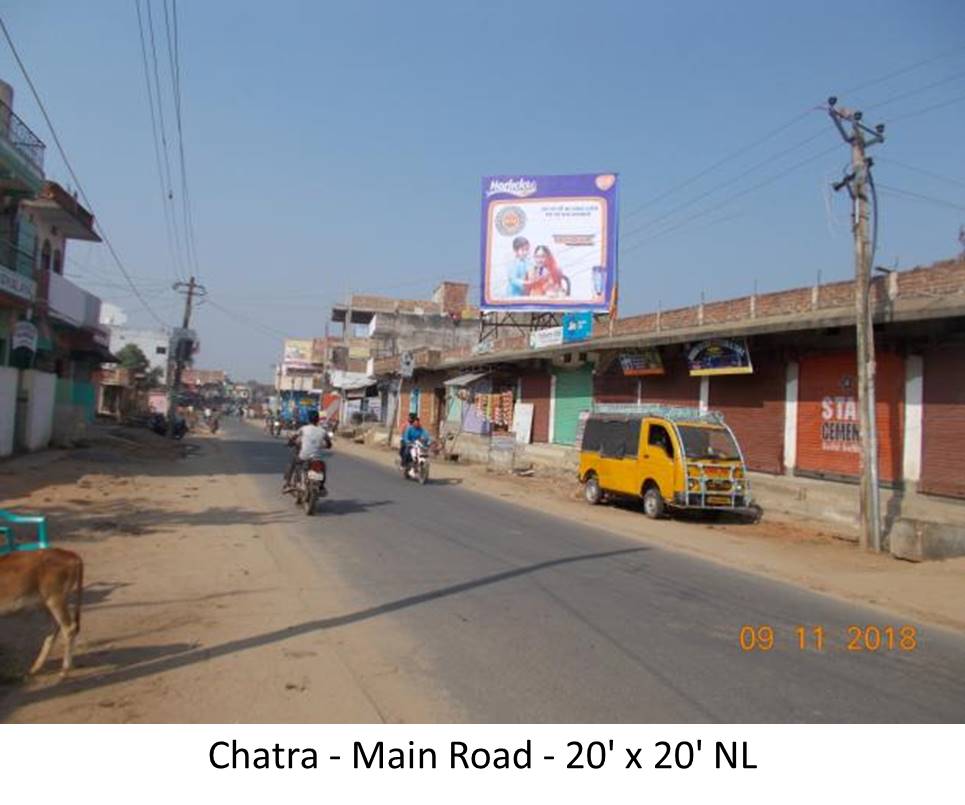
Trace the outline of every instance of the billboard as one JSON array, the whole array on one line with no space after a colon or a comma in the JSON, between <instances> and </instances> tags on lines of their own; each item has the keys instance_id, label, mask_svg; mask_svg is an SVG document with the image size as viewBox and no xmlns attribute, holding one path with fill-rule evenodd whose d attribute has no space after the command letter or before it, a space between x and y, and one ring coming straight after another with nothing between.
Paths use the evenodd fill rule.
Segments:
<instances>
[{"instance_id":1,"label":"billboard","mask_svg":"<svg viewBox=\"0 0 965 805\"><path fill-rule=\"evenodd\" d=\"M616 285L617 225L616 173L552 176L493 176L484 178L482 184L481 256L481 309L485 311L609 311Z\"/></svg>"},{"instance_id":2,"label":"billboard","mask_svg":"<svg viewBox=\"0 0 965 805\"><path fill-rule=\"evenodd\" d=\"M284 343L284 350L283 363L286 369L313 369L313 339L286 339Z\"/></svg>"}]
</instances>

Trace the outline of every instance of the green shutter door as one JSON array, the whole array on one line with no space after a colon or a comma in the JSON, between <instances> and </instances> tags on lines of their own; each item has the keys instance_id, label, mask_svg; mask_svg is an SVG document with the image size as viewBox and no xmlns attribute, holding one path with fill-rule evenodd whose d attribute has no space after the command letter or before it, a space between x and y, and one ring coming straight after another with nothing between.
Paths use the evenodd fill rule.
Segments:
<instances>
[{"instance_id":1,"label":"green shutter door","mask_svg":"<svg viewBox=\"0 0 965 805\"><path fill-rule=\"evenodd\" d=\"M567 371L559 371L555 372L554 415L554 425L553 442L561 444L574 444L577 432L580 412L591 410L592 398L592 369L588 365L577 370Z\"/></svg>"}]
</instances>

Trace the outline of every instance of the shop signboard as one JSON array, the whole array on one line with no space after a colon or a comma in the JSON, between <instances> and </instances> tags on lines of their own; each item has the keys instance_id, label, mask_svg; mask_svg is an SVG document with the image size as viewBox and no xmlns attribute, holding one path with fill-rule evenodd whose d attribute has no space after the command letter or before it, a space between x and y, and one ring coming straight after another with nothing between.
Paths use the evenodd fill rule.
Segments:
<instances>
[{"instance_id":1,"label":"shop signboard","mask_svg":"<svg viewBox=\"0 0 965 805\"><path fill-rule=\"evenodd\" d=\"M693 376L744 374L752 373L753 369L746 339L741 338L731 339L712 339L693 344L688 351L687 355L689 374Z\"/></svg>"},{"instance_id":2,"label":"shop signboard","mask_svg":"<svg viewBox=\"0 0 965 805\"><path fill-rule=\"evenodd\" d=\"M619 357L620 364L623 375L627 377L635 377L663 375L665 372L659 349L651 347L638 349L621 353Z\"/></svg>"},{"instance_id":3,"label":"shop signboard","mask_svg":"<svg viewBox=\"0 0 965 805\"><path fill-rule=\"evenodd\" d=\"M530 336L530 344L531 348L536 349L559 345L563 343L563 327L554 327L531 331Z\"/></svg>"},{"instance_id":4,"label":"shop signboard","mask_svg":"<svg viewBox=\"0 0 965 805\"><path fill-rule=\"evenodd\" d=\"M514 406L513 424L512 429L515 434L516 442L522 444L528 444L531 439L534 411L534 404L530 403L516 402Z\"/></svg>"},{"instance_id":5,"label":"shop signboard","mask_svg":"<svg viewBox=\"0 0 965 805\"><path fill-rule=\"evenodd\" d=\"M538 176L531 175L491 176L482 180L481 252L481 309L485 311L608 311L613 301L617 278L617 175L611 173L595 174Z\"/></svg>"},{"instance_id":6,"label":"shop signboard","mask_svg":"<svg viewBox=\"0 0 965 805\"><path fill-rule=\"evenodd\" d=\"M1 266L0 267L0 291L28 302L33 302L36 291L36 284L34 280Z\"/></svg>"},{"instance_id":7,"label":"shop signboard","mask_svg":"<svg viewBox=\"0 0 965 805\"><path fill-rule=\"evenodd\" d=\"M38 339L38 330L36 326L30 322L25 320L16 322L12 332L11 344L12 350L24 349L30 352L36 352Z\"/></svg>"},{"instance_id":8,"label":"shop signboard","mask_svg":"<svg viewBox=\"0 0 965 805\"><path fill-rule=\"evenodd\" d=\"M411 378L414 374L415 363L413 354L406 350L400 357L400 375L404 378Z\"/></svg>"},{"instance_id":9,"label":"shop signboard","mask_svg":"<svg viewBox=\"0 0 965 805\"><path fill-rule=\"evenodd\" d=\"M563 338L563 343L571 343L585 341L591 338L593 326L593 313L589 311L583 311L579 312L570 312L564 313L562 318Z\"/></svg>"}]
</instances>

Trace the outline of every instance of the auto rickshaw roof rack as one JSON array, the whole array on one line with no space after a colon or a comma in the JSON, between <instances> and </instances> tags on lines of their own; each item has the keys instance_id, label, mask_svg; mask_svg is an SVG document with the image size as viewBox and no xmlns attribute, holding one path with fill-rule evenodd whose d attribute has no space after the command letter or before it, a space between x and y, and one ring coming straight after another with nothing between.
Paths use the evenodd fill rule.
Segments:
<instances>
[{"instance_id":1,"label":"auto rickshaw roof rack","mask_svg":"<svg viewBox=\"0 0 965 805\"><path fill-rule=\"evenodd\" d=\"M679 406L651 403L593 403L592 414L604 414L660 417L676 423L695 422L720 426L724 425L723 413L717 411L709 410L705 411L694 407Z\"/></svg>"}]
</instances>

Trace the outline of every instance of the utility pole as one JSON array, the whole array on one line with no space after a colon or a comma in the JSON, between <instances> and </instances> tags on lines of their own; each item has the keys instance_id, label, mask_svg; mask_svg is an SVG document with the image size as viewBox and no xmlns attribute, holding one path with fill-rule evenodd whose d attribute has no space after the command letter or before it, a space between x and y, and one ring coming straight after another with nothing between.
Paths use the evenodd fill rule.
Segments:
<instances>
[{"instance_id":1,"label":"utility pole","mask_svg":"<svg viewBox=\"0 0 965 805\"><path fill-rule=\"evenodd\" d=\"M178 397L180 392L181 380L185 360L190 352L183 347L185 332L189 329L195 296L205 296L206 289L195 281L195 277L191 276L188 283L178 282L172 286L174 291L185 295L185 305L183 317L181 338L174 340L174 369L169 388L168 436L173 438L174 430L174 415L176 411Z\"/></svg>"},{"instance_id":2,"label":"utility pole","mask_svg":"<svg viewBox=\"0 0 965 805\"><path fill-rule=\"evenodd\" d=\"M853 225L855 265L855 296L860 464L861 473L860 484L861 547L877 552L882 550L875 389L876 368L872 309L870 303L871 269L875 244L868 241L868 194L874 187L870 171L873 161L865 155L867 147L883 142L884 124L879 124L873 130L863 125L861 112L837 107L837 98L831 97L828 102L829 115L843 139L851 148L851 170L841 181L833 185L835 192L847 187L853 203ZM850 131L846 130L845 123L850 124Z\"/></svg>"}]
</instances>

